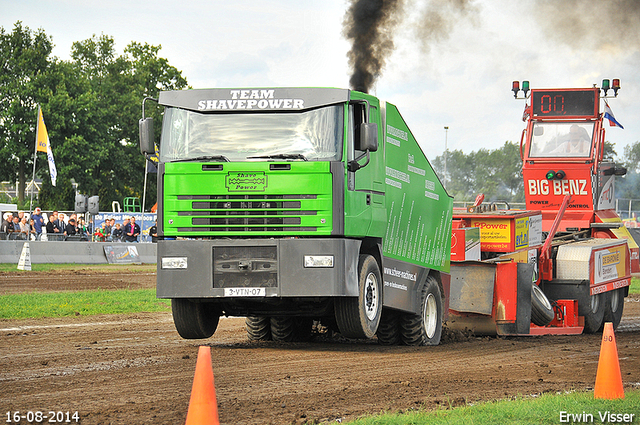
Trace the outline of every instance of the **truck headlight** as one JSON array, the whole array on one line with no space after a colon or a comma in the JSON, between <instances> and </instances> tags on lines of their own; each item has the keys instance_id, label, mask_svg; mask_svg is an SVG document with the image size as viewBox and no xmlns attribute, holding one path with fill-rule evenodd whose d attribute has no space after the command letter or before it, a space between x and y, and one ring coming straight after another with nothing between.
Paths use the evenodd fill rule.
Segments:
<instances>
[{"instance_id":1,"label":"truck headlight","mask_svg":"<svg viewBox=\"0 0 640 425\"><path fill-rule=\"evenodd\" d=\"M187 269L187 257L163 257L161 264L162 269Z\"/></svg>"},{"instance_id":2,"label":"truck headlight","mask_svg":"<svg viewBox=\"0 0 640 425\"><path fill-rule=\"evenodd\" d=\"M304 267L307 268L321 267L332 268L334 261L334 255L304 255Z\"/></svg>"}]
</instances>

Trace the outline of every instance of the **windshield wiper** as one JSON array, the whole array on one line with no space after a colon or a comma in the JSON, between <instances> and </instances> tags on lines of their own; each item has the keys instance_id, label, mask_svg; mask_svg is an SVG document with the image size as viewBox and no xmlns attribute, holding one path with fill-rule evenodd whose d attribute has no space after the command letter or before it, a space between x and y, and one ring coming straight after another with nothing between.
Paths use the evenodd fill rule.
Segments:
<instances>
[{"instance_id":1,"label":"windshield wiper","mask_svg":"<svg viewBox=\"0 0 640 425\"><path fill-rule=\"evenodd\" d=\"M210 156L202 156L191 158L186 158L177 160L171 162L177 162L198 161L205 161L230 162L230 160L226 157L222 155L212 155Z\"/></svg>"},{"instance_id":2,"label":"windshield wiper","mask_svg":"<svg viewBox=\"0 0 640 425\"><path fill-rule=\"evenodd\" d=\"M300 159L306 161L308 161L306 157L304 155L300 154L272 154L274 155L252 156L245 158L248 159Z\"/></svg>"}]
</instances>

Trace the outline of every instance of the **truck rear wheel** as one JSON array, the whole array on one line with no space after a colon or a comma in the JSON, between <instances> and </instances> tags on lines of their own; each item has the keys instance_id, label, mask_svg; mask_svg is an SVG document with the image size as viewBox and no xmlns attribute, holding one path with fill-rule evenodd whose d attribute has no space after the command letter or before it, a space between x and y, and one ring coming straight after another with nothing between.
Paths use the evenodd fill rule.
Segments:
<instances>
[{"instance_id":1,"label":"truck rear wheel","mask_svg":"<svg viewBox=\"0 0 640 425\"><path fill-rule=\"evenodd\" d=\"M440 289L435 278L429 275L426 280L421 292L421 314L413 314L411 313L403 314L401 320L401 334L402 342L407 345L438 345L440 342L442 330L443 307Z\"/></svg>"},{"instance_id":2,"label":"truck rear wheel","mask_svg":"<svg viewBox=\"0 0 640 425\"><path fill-rule=\"evenodd\" d=\"M383 309L381 318L378 329L376 334L380 345L396 345L400 343L400 314L396 311L388 309Z\"/></svg>"},{"instance_id":3,"label":"truck rear wheel","mask_svg":"<svg viewBox=\"0 0 640 425\"><path fill-rule=\"evenodd\" d=\"M271 327L270 318L268 317L248 316L245 320L249 340L254 341L266 341L271 340Z\"/></svg>"},{"instance_id":4,"label":"truck rear wheel","mask_svg":"<svg viewBox=\"0 0 640 425\"><path fill-rule=\"evenodd\" d=\"M532 286L531 303L531 322L538 326L546 326L554 319L555 315L553 308L547 297L539 287L534 282Z\"/></svg>"},{"instance_id":5,"label":"truck rear wheel","mask_svg":"<svg viewBox=\"0 0 640 425\"><path fill-rule=\"evenodd\" d=\"M311 337L311 333L313 322L312 318L300 317L277 316L275 317L271 317L270 322L272 339L275 341L288 342L301 342L308 341Z\"/></svg>"},{"instance_id":6,"label":"truck rear wheel","mask_svg":"<svg viewBox=\"0 0 640 425\"><path fill-rule=\"evenodd\" d=\"M358 297L343 297L336 299L334 307L337 324L341 334L348 338L373 338L378 328L382 311L382 281L378 264L373 256L361 253L358 264L358 277L359 293Z\"/></svg>"},{"instance_id":7,"label":"truck rear wheel","mask_svg":"<svg viewBox=\"0 0 640 425\"><path fill-rule=\"evenodd\" d=\"M176 329L181 337L185 339L202 339L211 337L217 328L220 314L219 310L212 303L206 303L194 302L188 299L177 298L171 300L172 312L174 322Z\"/></svg>"},{"instance_id":8,"label":"truck rear wheel","mask_svg":"<svg viewBox=\"0 0 640 425\"><path fill-rule=\"evenodd\" d=\"M625 288L621 288L605 293L605 309L603 322L612 322L614 330L617 328L621 320L623 314L624 304L624 300Z\"/></svg>"}]
</instances>

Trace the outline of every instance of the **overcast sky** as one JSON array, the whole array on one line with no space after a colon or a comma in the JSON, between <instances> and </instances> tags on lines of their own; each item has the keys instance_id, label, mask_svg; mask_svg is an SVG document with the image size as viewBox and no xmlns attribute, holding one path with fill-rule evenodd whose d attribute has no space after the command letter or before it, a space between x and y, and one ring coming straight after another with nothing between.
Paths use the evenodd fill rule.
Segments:
<instances>
[{"instance_id":1,"label":"overcast sky","mask_svg":"<svg viewBox=\"0 0 640 425\"><path fill-rule=\"evenodd\" d=\"M615 115L625 129L607 127L606 139L614 143L619 156L623 154L624 146L640 141L640 0L596 1L587 0L542 1L482 0L404 0L404 13L400 14L393 39L395 47L371 93L397 106L428 157L432 159L443 153L445 146L445 126L449 127L447 141L449 150L461 150L466 153L480 149L499 149L506 141L519 142L524 124L521 119L525 101L514 99L510 88L513 80L529 80L532 88L583 88L601 84L603 78L620 78L622 88L617 99L608 101ZM350 45L341 31L348 4L346 0L245 0L223 1L112 0L99 2L90 0L0 0L0 25L9 33L19 19L32 30L42 29L53 38L55 56L69 60L72 43L103 34L113 37L119 54L132 41L163 46L159 54L180 70L193 88L229 87L306 86L349 87L350 72L347 57Z\"/></svg>"}]
</instances>

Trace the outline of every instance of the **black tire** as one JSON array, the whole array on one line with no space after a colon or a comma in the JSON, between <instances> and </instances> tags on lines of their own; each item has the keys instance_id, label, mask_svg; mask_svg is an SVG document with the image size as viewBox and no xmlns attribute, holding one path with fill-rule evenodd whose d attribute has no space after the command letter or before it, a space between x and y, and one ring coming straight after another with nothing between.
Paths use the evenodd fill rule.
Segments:
<instances>
[{"instance_id":1,"label":"black tire","mask_svg":"<svg viewBox=\"0 0 640 425\"><path fill-rule=\"evenodd\" d=\"M589 285L583 285L586 292L578 302L578 307L579 315L584 316L585 320L584 332L590 334L595 333L600 331L604 322L604 315L606 307L607 296L604 294L589 295Z\"/></svg>"},{"instance_id":2,"label":"black tire","mask_svg":"<svg viewBox=\"0 0 640 425\"><path fill-rule=\"evenodd\" d=\"M271 328L270 317L247 316L245 321L247 330L248 339L251 341L267 341L271 340Z\"/></svg>"},{"instance_id":3,"label":"black tire","mask_svg":"<svg viewBox=\"0 0 640 425\"><path fill-rule=\"evenodd\" d=\"M401 342L400 335L400 314L396 311L388 309L383 309L378 329L376 334L380 345L397 345Z\"/></svg>"},{"instance_id":4,"label":"black tire","mask_svg":"<svg viewBox=\"0 0 640 425\"><path fill-rule=\"evenodd\" d=\"M539 286L533 283L531 297L531 322L538 326L546 326L554 319L555 315L553 308L547 297L539 287Z\"/></svg>"},{"instance_id":5,"label":"black tire","mask_svg":"<svg viewBox=\"0 0 640 425\"><path fill-rule=\"evenodd\" d=\"M614 330L617 329L622 317L624 308L624 302L625 288L621 288L605 293L605 308L603 322L612 322Z\"/></svg>"},{"instance_id":6,"label":"black tire","mask_svg":"<svg viewBox=\"0 0 640 425\"><path fill-rule=\"evenodd\" d=\"M410 346L437 345L440 343L442 331L443 306L441 294L437 281L434 277L429 276L426 280L421 292L421 314L406 313L401 316L401 338L403 343Z\"/></svg>"},{"instance_id":7,"label":"black tire","mask_svg":"<svg viewBox=\"0 0 640 425\"><path fill-rule=\"evenodd\" d=\"M287 342L299 342L308 341L311 337L311 333L313 322L312 318L307 318L280 316L270 318L271 336L274 341Z\"/></svg>"},{"instance_id":8,"label":"black tire","mask_svg":"<svg viewBox=\"0 0 640 425\"><path fill-rule=\"evenodd\" d=\"M176 329L181 337L185 339L202 339L211 337L215 332L217 328L219 320L220 312L212 303L206 303L194 302L188 299L177 298L171 300L172 312L174 322Z\"/></svg>"},{"instance_id":9,"label":"black tire","mask_svg":"<svg viewBox=\"0 0 640 425\"><path fill-rule=\"evenodd\" d=\"M360 254L358 265L358 275L359 297L343 297L337 298L334 305L337 324L341 334L348 338L373 338L378 328L382 311L382 280L379 267L374 257L366 254Z\"/></svg>"}]
</instances>

